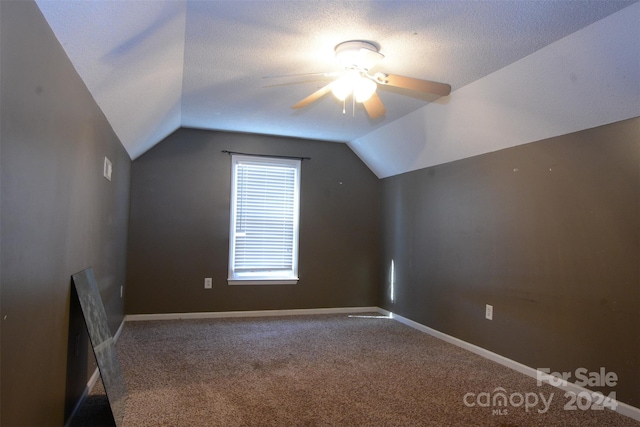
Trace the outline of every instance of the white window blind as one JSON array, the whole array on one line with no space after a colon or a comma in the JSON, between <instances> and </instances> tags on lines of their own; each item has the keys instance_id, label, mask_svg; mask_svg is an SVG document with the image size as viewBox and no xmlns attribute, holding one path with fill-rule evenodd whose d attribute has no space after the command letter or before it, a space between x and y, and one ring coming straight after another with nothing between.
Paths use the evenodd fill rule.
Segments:
<instances>
[{"instance_id":1,"label":"white window blind","mask_svg":"<svg viewBox=\"0 0 640 427\"><path fill-rule=\"evenodd\" d=\"M300 160L255 157L238 155L232 155L232 180L230 247L229 282L234 284L297 283L299 196Z\"/></svg>"}]
</instances>

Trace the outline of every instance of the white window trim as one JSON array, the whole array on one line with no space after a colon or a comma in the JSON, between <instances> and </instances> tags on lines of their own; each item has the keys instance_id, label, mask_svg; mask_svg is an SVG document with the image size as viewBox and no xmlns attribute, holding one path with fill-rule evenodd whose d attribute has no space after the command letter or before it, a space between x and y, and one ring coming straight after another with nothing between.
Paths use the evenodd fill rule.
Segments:
<instances>
[{"instance_id":1,"label":"white window trim","mask_svg":"<svg viewBox=\"0 0 640 427\"><path fill-rule=\"evenodd\" d=\"M282 285L297 284L298 280L299 220L300 196L300 184L301 160L297 159L273 158L268 158L256 156L232 154L232 158L231 197L230 202L231 206L229 244L228 285ZM236 169L238 164L243 162L249 162L290 166L296 170L294 200L293 255L293 269L285 274L279 274L282 272L250 272L238 273L233 270L234 263L236 232Z\"/></svg>"}]
</instances>

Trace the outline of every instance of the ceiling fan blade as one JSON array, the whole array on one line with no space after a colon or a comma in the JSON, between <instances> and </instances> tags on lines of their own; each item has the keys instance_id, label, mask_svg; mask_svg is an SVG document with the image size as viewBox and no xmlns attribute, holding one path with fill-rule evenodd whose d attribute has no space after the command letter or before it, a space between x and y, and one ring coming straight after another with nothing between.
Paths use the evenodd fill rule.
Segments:
<instances>
[{"instance_id":1,"label":"ceiling fan blade","mask_svg":"<svg viewBox=\"0 0 640 427\"><path fill-rule=\"evenodd\" d=\"M291 107L293 109L297 109L302 108L306 106L320 98L326 94L331 91L331 83L330 83L310 95Z\"/></svg>"},{"instance_id":2,"label":"ceiling fan blade","mask_svg":"<svg viewBox=\"0 0 640 427\"><path fill-rule=\"evenodd\" d=\"M402 76L396 75L387 75L381 80L375 80L380 83L392 86L416 91L444 96L450 95L451 90L451 86L448 84L425 80Z\"/></svg>"},{"instance_id":3,"label":"ceiling fan blade","mask_svg":"<svg viewBox=\"0 0 640 427\"><path fill-rule=\"evenodd\" d=\"M367 113L371 119L375 119L382 116L387 112L379 96L374 92L372 96L368 100L363 102L364 107Z\"/></svg>"},{"instance_id":4,"label":"ceiling fan blade","mask_svg":"<svg viewBox=\"0 0 640 427\"><path fill-rule=\"evenodd\" d=\"M274 75L264 76L261 78L266 79L286 78L295 77L310 77L319 76L328 78L337 76L343 73L343 71L337 71L335 72L328 72L306 73L289 74L281 75Z\"/></svg>"}]
</instances>

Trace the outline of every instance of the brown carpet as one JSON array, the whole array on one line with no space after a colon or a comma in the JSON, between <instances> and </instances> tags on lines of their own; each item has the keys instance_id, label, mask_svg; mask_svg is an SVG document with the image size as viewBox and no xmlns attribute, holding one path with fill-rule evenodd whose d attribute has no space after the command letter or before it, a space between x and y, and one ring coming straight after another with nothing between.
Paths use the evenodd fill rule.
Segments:
<instances>
[{"instance_id":1,"label":"brown carpet","mask_svg":"<svg viewBox=\"0 0 640 427\"><path fill-rule=\"evenodd\" d=\"M609 410L563 410L567 401L563 391L547 385L538 387L536 380L387 318L350 317L346 315L315 315L311 316L135 322L127 322L117 346L129 393L124 422L125 427L154 426L190 427L207 426L500 426L640 426L638 422ZM71 425L84 427L113 425L105 415L106 402L101 384L97 384ZM479 393L488 393L492 397L501 391L501 387L514 404L479 406L476 399ZM541 400L534 406L533 393L552 401L547 412ZM530 408L518 404L529 392ZM476 405L472 407L464 404L466 393L476 393L466 401Z\"/></svg>"}]
</instances>

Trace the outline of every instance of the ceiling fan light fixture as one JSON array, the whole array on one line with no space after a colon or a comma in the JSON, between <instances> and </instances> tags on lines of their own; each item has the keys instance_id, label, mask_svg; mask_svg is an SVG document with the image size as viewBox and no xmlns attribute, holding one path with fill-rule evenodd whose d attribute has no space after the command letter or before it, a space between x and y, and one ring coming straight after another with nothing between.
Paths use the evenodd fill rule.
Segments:
<instances>
[{"instance_id":1,"label":"ceiling fan light fixture","mask_svg":"<svg viewBox=\"0 0 640 427\"><path fill-rule=\"evenodd\" d=\"M377 87L376 83L372 80L361 75L354 87L354 94L356 102L362 103L370 99L372 95L376 92Z\"/></svg>"},{"instance_id":2,"label":"ceiling fan light fixture","mask_svg":"<svg viewBox=\"0 0 640 427\"><path fill-rule=\"evenodd\" d=\"M359 73L355 70L349 70L343 75L332 83L331 84L331 90L334 96L341 101L344 101L349 95L353 93L355 87L360 77Z\"/></svg>"},{"instance_id":3,"label":"ceiling fan light fixture","mask_svg":"<svg viewBox=\"0 0 640 427\"><path fill-rule=\"evenodd\" d=\"M338 100L343 101L350 95L354 96L356 102L365 102L375 93L377 86L375 82L365 76L357 70L348 70L345 74L336 80L331 85L331 90L333 94Z\"/></svg>"}]
</instances>

